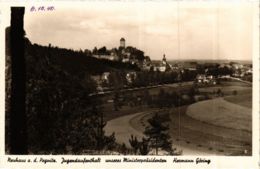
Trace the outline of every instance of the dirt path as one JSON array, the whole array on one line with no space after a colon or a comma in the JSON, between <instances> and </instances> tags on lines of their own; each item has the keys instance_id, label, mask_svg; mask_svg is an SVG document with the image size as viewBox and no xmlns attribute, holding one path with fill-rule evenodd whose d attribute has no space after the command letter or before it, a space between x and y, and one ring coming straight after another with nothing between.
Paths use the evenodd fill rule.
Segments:
<instances>
[{"instance_id":1,"label":"dirt path","mask_svg":"<svg viewBox=\"0 0 260 169\"><path fill-rule=\"evenodd\" d=\"M130 127L129 121L136 116L143 114L143 112L139 113L124 116L108 121L106 126L105 127L105 131L106 135L109 135L113 133L113 132L115 133L116 141L121 144L124 143L125 143L127 147L130 147L129 140L129 139L131 136L131 134L138 137L138 138L142 138L143 135L142 134L140 131L136 130L131 126Z\"/></svg>"}]
</instances>

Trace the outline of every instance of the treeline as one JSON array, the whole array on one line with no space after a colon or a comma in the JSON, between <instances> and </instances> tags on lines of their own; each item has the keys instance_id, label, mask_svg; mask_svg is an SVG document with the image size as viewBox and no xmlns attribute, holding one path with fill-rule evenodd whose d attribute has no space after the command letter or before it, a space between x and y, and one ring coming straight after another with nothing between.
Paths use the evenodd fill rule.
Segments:
<instances>
[{"instance_id":1,"label":"treeline","mask_svg":"<svg viewBox=\"0 0 260 169\"><path fill-rule=\"evenodd\" d=\"M50 46L43 46L36 44L32 44L28 41L27 45L27 49L28 55L33 56L41 54L42 57L47 56L49 57L50 61L53 61L63 69L73 74L79 75L83 72L87 72L90 74L100 74L104 72L108 72L118 70L132 70L137 71L141 70L138 67L138 66L127 63L123 63L118 61L112 61L105 59L99 59L92 57L84 52L80 50L81 51L75 51L75 50L56 47Z\"/></svg>"},{"instance_id":2,"label":"treeline","mask_svg":"<svg viewBox=\"0 0 260 169\"><path fill-rule=\"evenodd\" d=\"M150 71L152 72L138 72L136 77L131 85L134 87L148 86L153 85L165 84L169 83L173 83L178 81L178 72L156 72Z\"/></svg>"},{"instance_id":3,"label":"treeline","mask_svg":"<svg viewBox=\"0 0 260 169\"><path fill-rule=\"evenodd\" d=\"M177 76L178 78L178 73L176 72L155 72L151 71L151 72L140 71L140 72L129 73L128 78L128 80L126 77L128 72L111 72L108 77L108 81L104 81L103 85L108 87L115 88L122 88L126 86L129 87L138 87L156 85L169 83L173 83L178 81Z\"/></svg>"},{"instance_id":4,"label":"treeline","mask_svg":"<svg viewBox=\"0 0 260 169\"><path fill-rule=\"evenodd\" d=\"M160 89L158 93L156 94L150 94L149 89L145 89L139 92L134 94L130 92L115 92L113 97L114 103L114 108L117 112L123 106L128 106L132 107L139 106L147 106L151 108L165 108L178 107L191 104L195 102L196 102L195 96L201 94L198 89L196 85L191 86L187 87L182 87L182 89L177 91L165 91L165 89ZM206 94L204 94L203 100L207 99L210 97Z\"/></svg>"},{"instance_id":5,"label":"treeline","mask_svg":"<svg viewBox=\"0 0 260 169\"><path fill-rule=\"evenodd\" d=\"M233 69L226 66L220 67L220 64L216 64L218 63L214 64L197 64L196 68L198 73L201 74L207 73L205 74L210 75L217 77L217 76L226 75L231 75L235 72L234 71Z\"/></svg>"},{"instance_id":6,"label":"treeline","mask_svg":"<svg viewBox=\"0 0 260 169\"><path fill-rule=\"evenodd\" d=\"M142 87L151 86L165 84L175 83L179 82L192 81L196 78L197 74L196 71L194 71L184 70L183 72L171 71L167 72L151 71L141 71L132 73L121 71L123 72L111 72L108 77L108 81L103 81L103 87L108 87L111 89L120 89L125 88ZM128 73L129 73L128 78L126 78Z\"/></svg>"}]
</instances>

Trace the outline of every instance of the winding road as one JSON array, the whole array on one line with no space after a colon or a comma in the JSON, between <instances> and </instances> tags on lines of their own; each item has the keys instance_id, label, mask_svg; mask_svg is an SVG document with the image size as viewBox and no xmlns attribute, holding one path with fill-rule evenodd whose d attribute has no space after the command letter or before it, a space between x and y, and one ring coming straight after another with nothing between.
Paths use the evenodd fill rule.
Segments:
<instances>
[{"instance_id":1,"label":"winding road","mask_svg":"<svg viewBox=\"0 0 260 169\"><path fill-rule=\"evenodd\" d=\"M138 113L124 116L108 121L105 130L106 135L110 135L114 132L115 133L116 141L121 144L125 143L127 147L130 147L129 140L131 136L131 134L135 136L140 140L144 136L142 132L144 128L143 128L139 130L136 129L131 122L133 120L135 121L142 118L148 114L153 113L151 112L140 112ZM185 142L179 141L179 142L174 144L173 148L177 148L178 152L181 149L183 153L182 155L197 155L195 156L204 155L202 156L207 155L207 156L214 155L224 155L224 153L220 152L213 152L209 150L202 148L190 145L185 145Z\"/></svg>"}]
</instances>

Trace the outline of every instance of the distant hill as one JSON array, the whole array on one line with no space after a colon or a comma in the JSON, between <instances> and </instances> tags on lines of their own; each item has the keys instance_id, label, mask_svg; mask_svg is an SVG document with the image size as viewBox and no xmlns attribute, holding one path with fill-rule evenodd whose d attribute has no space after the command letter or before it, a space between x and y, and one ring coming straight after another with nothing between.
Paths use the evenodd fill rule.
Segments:
<instances>
[{"instance_id":1,"label":"distant hill","mask_svg":"<svg viewBox=\"0 0 260 169\"><path fill-rule=\"evenodd\" d=\"M252 64L252 61L250 60L218 60L202 59L188 59L186 60L169 60L168 62L172 64L173 63L180 63L197 62L198 64L211 63L216 63L220 64L225 63L236 62L242 64Z\"/></svg>"}]
</instances>

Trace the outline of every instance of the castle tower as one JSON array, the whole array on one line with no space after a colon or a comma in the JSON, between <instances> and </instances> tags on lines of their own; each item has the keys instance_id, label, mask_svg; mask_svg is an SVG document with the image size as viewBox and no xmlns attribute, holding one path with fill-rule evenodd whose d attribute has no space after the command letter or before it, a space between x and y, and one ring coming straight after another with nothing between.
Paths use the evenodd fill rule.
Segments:
<instances>
[{"instance_id":1,"label":"castle tower","mask_svg":"<svg viewBox=\"0 0 260 169\"><path fill-rule=\"evenodd\" d=\"M125 47L125 39L122 37L120 40L120 47L126 48Z\"/></svg>"}]
</instances>

